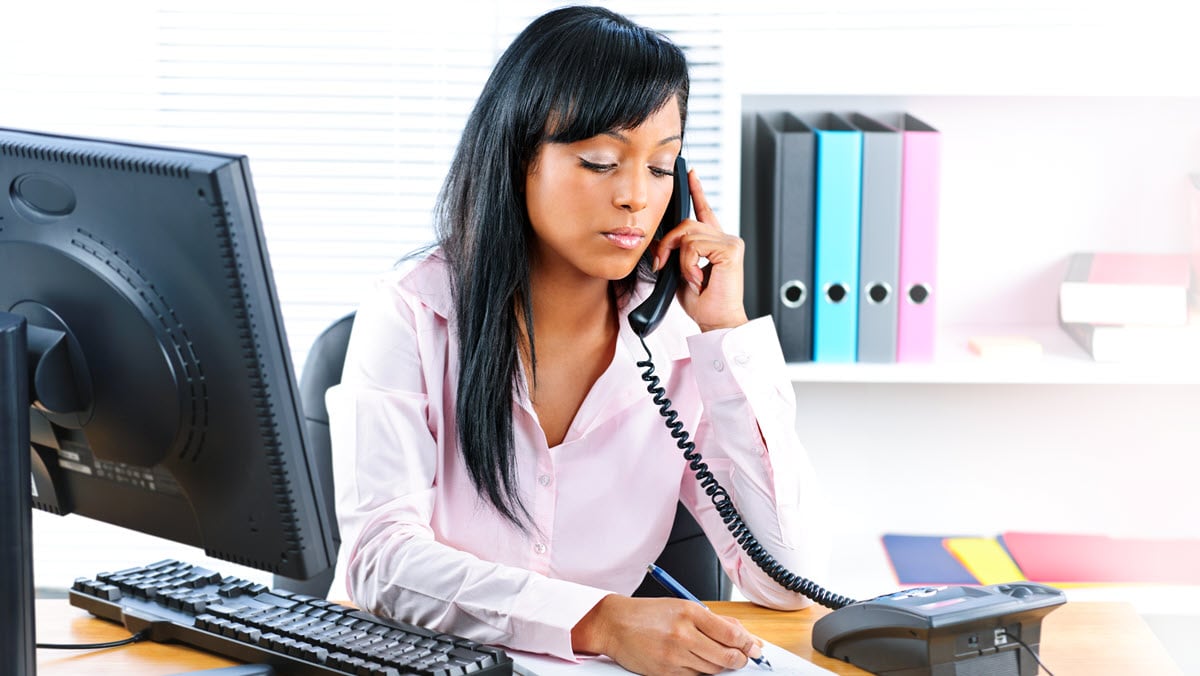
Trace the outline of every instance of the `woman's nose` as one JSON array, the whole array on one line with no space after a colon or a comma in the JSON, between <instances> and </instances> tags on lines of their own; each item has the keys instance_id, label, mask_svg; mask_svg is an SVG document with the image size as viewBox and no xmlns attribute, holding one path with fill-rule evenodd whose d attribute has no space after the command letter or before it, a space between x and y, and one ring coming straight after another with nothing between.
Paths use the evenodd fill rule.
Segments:
<instances>
[{"instance_id":1,"label":"woman's nose","mask_svg":"<svg viewBox=\"0 0 1200 676\"><path fill-rule=\"evenodd\" d=\"M614 194L614 205L618 208L632 212L637 212L646 208L648 200L648 188L649 178L644 171L636 170L627 173L618 184L618 188Z\"/></svg>"}]
</instances>

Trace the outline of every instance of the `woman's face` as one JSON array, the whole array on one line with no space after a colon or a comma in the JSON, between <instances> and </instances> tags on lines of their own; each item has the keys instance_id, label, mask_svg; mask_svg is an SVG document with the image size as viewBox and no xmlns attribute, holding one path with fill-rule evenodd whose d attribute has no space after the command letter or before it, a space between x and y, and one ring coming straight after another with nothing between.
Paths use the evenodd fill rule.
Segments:
<instances>
[{"instance_id":1,"label":"woman's face","mask_svg":"<svg viewBox=\"0 0 1200 676\"><path fill-rule=\"evenodd\" d=\"M653 238L672 194L674 161L682 146L678 101L674 97L636 128L608 132L570 144L546 143L538 150L526 179L526 202L535 237L534 265L544 272L580 273L589 277L618 281L630 274Z\"/></svg>"}]
</instances>

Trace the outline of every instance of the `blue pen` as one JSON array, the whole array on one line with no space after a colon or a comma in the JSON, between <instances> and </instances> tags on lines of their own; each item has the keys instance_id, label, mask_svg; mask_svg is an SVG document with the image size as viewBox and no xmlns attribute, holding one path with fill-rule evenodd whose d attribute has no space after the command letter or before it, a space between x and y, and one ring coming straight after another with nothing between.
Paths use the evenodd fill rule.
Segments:
<instances>
[{"instance_id":1,"label":"blue pen","mask_svg":"<svg viewBox=\"0 0 1200 676\"><path fill-rule=\"evenodd\" d=\"M691 601L707 608L704 603L661 568L654 564L650 564L646 567L650 575L669 592L678 598ZM756 658L749 658L762 668L769 670L774 669L765 656Z\"/></svg>"}]
</instances>

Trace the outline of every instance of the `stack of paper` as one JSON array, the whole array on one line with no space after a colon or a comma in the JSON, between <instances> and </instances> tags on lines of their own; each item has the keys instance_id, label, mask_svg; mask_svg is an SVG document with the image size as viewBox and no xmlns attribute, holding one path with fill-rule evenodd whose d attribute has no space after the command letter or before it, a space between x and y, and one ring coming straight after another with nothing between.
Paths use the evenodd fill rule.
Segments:
<instances>
[{"instance_id":1,"label":"stack of paper","mask_svg":"<svg viewBox=\"0 0 1200 676\"><path fill-rule=\"evenodd\" d=\"M1181 254L1111 253L1075 253L1070 259L1066 276L1059 288L1059 316L1062 327L1094 360L1104 362L1186 362L1200 360L1200 320L1189 321L1189 291L1192 275L1190 257Z\"/></svg>"}]
</instances>

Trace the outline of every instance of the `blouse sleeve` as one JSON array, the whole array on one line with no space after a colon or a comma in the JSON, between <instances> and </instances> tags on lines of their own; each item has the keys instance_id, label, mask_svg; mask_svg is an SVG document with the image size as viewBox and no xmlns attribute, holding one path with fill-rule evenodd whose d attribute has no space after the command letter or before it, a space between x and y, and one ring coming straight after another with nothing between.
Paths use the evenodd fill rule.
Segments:
<instances>
[{"instance_id":1,"label":"blouse sleeve","mask_svg":"<svg viewBox=\"0 0 1200 676\"><path fill-rule=\"evenodd\" d=\"M716 478L729 493L737 510L761 545L788 570L821 584L828 568L829 536L821 518L822 494L809 458L795 431L795 396L771 318L765 316L733 329L696 334L688 338L692 369L704 410L696 432L696 446ZM803 595L783 589L757 566L736 543L691 470L682 479L681 498L709 537L730 579L752 602L778 609L797 609L811 604Z\"/></svg>"},{"instance_id":2,"label":"blouse sleeve","mask_svg":"<svg viewBox=\"0 0 1200 676\"><path fill-rule=\"evenodd\" d=\"M431 524L442 452L437 439L441 422L430 419L430 399L421 361L445 352L447 343L432 338L424 323L442 320L386 285L376 289L357 313L341 384L327 393L332 438L339 524L343 540L347 592L356 604L374 613L484 642L572 659L570 629L608 592L487 561L437 541Z\"/></svg>"}]
</instances>

